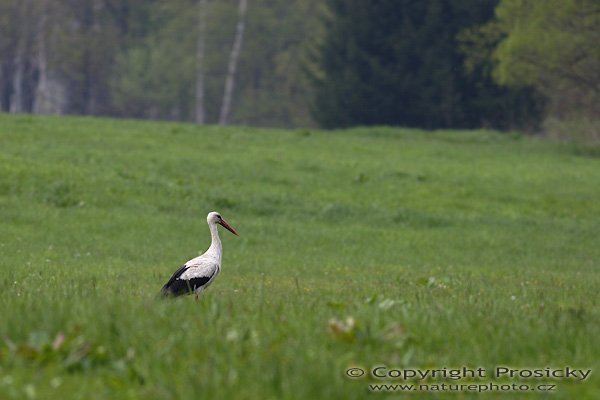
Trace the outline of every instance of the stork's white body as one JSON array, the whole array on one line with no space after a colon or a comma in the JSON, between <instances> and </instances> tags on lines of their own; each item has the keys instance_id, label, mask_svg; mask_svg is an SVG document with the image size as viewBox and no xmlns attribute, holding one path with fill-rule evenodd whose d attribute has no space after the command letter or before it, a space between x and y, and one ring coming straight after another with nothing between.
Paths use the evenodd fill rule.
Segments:
<instances>
[{"instance_id":1,"label":"stork's white body","mask_svg":"<svg viewBox=\"0 0 600 400\"><path fill-rule=\"evenodd\" d=\"M221 271L222 250L222 246L216 225L211 223L209 226L211 233L211 244L209 248L205 253L186 262L183 266L187 269L178 277L183 280L189 280L197 278L208 277L209 281L203 286L199 287L196 291L200 291L208 287Z\"/></svg>"},{"instance_id":2,"label":"stork's white body","mask_svg":"<svg viewBox=\"0 0 600 400\"><path fill-rule=\"evenodd\" d=\"M168 296L176 296L193 293L197 296L213 282L220 272L221 268L222 252L222 244L218 233L217 224L221 225L236 235L238 234L223 220L219 214L215 212L210 212L207 217L207 221L211 235L211 244L208 250L203 254L188 261L174 273L167 283L163 286L162 291L163 295Z\"/></svg>"}]
</instances>

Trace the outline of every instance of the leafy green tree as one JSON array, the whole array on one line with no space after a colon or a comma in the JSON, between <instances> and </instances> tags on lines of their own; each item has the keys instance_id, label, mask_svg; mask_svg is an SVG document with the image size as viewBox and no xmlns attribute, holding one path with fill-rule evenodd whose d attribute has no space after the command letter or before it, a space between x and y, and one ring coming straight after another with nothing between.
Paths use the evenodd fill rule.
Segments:
<instances>
[{"instance_id":1,"label":"leafy green tree","mask_svg":"<svg viewBox=\"0 0 600 400\"><path fill-rule=\"evenodd\" d=\"M232 122L242 124L276 126L308 126L314 124L310 114L309 105L312 94L312 89L305 73L304 68L306 54L314 34L318 32L320 26L317 16L321 6L319 0L254 0L248 14L249 18L247 36L240 62L239 78L240 84L238 100Z\"/></svg>"},{"instance_id":2,"label":"leafy green tree","mask_svg":"<svg viewBox=\"0 0 600 400\"><path fill-rule=\"evenodd\" d=\"M118 58L112 80L113 95L115 103L123 114L143 118L189 120L194 120L196 116L197 50L199 30L203 29L206 36L203 65L205 106L205 122L215 122L219 111L228 52L222 50L232 46L226 39L232 37L235 26L235 4L229 1L223 2L208 1L206 5L206 27L198 26L198 5L196 0L174 0L169 2L159 2L152 8L149 20L153 29L124 51Z\"/></svg>"},{"instance_id":3,"label":"leafy green tree","mask_svg":"<svg viewBox=\"0 0 600 400\"><path fill-rule=\"evenodd\" d=\"M141 118L166 119L186 119L190 117L192 110L188 102L193 94L194 33L193 29L196 15L193 2L185 0L176 0L166 3L158 3L145 14L145 31L134 40L118 54L110 81L112 97L116 109L120 115Z\"/></svg>"},{"instance_id":4,"label":"leafy green tree","mask_svg":"<svg viewBox=\"0 0 600 400\"><path fill-rule=\"evenodd\" d=\"M503 36L493 55L496 61L495 77L500 83L511 86L532 86L545 95L548 100L548 119L568 120L573 119L590 121L586 133L600 139L600 45L600 2L593 0L554 0L538 1L502 0L496 11L497 18L495 24Z\"/></svg>"},{"instance_id":5,"label":"leafy green tree","mask_svg":"<svg viewBox=\"0 0 600 400\"><path fill-rule=\"evenodd\" d=\"M493 20L483 25L478 25L461 31L457 36L458 48L464 57L464 66L470 80L476 82L476 95L469 98L469 107L476 115L489 115L489 123L482 121L483 126L492 126L499 129L521 128L530 131L535 131L539 129L545 103L545 99L535 88L528 86L507 86L496 82L494 78L494 70L495 64L493 55L496 48L505 36L496 20Z\"/></svg>"},{"instance_id":6,"label":"leafy green tree","mask_svg":"<svg viewBox=\"0 0 600 400\"><path fill-rule=\"evenodd\" d=\"M197 120L197 68L199 31L204 30L206 36L203 51L204 123L217 123L221 111L229 57L234 39L238 14L238 1L206 1L206 25L203 30L198 22L198 0L174 0L154 5L151 18L154 30L119 55L111 81L114 103L121 114L144 118ZM302 59L311 29L315 26L316 0L252 0L248 6L247 24L236 73L229 123L239 124L283 126L311 125L312 121L308 111L310 88L302 68Z\"/></svg>"}]
</instances>

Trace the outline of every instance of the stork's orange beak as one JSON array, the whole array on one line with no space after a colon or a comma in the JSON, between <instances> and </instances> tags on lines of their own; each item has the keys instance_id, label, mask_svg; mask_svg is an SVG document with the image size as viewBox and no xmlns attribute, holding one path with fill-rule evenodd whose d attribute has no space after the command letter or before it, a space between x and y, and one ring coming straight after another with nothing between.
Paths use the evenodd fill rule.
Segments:
<instances>
[{"instance_id":1,"label":"stork's orange beak","mask_svg":"<svg viewBox=\"0 0 600 400\"><path fill-rule=\"evenodd\" d=\"M230 226L229 225L225 220L221 219L218 223L228 230L234 234L234 235L239 236L237 232Z\"/></svg>"}]
</instances>

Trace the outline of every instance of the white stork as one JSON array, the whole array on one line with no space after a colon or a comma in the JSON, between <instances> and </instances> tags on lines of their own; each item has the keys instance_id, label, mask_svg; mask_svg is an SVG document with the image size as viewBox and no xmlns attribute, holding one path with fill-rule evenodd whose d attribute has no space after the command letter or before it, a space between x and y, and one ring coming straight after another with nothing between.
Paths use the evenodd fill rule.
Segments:
<instances>
[{"instance_id":1,"label":"white stork","mask_svg":"<svg viewBox=\"0 0 600 400\"><path fill-rule=\"evenodd\" d=\"M235 230L216 212L210 212L207 216L207 221L211 234L212 241L210 246L206 252L199 256L188 261L173 274L169 280L163 287L161 291L162 295L167 296L177 296L190 294L194 293L197 299L203 290L211 284L220 272L221 267L222 247L216 224L219 224L237 236L239 236Z\"/></svg>"}]
</instances>

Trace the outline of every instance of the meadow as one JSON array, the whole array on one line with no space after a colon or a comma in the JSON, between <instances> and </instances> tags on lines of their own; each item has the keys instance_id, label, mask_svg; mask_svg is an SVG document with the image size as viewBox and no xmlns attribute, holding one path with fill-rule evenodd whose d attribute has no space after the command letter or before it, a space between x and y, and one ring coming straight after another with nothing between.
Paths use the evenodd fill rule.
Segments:
<instances>
[{"instance_id":1,"label":"meadow","mask_svg":"<svg viewBox=\"0 0 600 400\"><path fill-rule=\"evenodd\" d=\"M69 117L0 116L0 399L205 399L526 398L591 399L600 397L600 322L598 289L600 285L600 151L520 135L481 131L425 131L380 127L333 131L264 129ZM482 368L489 372L485 379L431 380L427 383L483 383L556 384L555 391L501 392L372 392L368 383L406 383L401 380L368 377L375 366L398 369ZM222 273L197 302L191 297L166 300L156 297L162 285L182 263L207 249L210 239L205 217L215 209L241 234L238 238L221 229L224 252ZM592 369L588 379L534 378L495 379L489 376L498 365L516 368ZM350 378L345 372L349 367L365 369L364 377Z\"/></svg>"}]
</instances>

